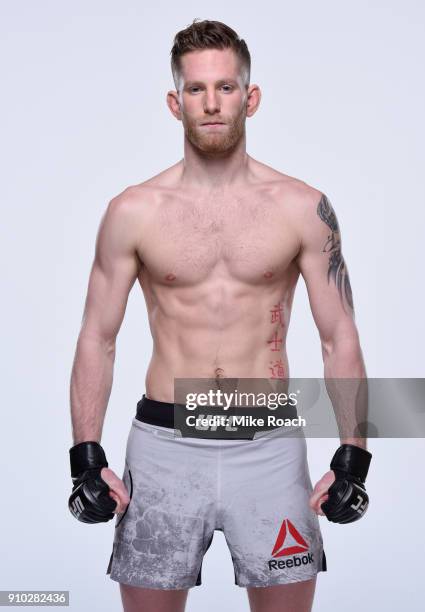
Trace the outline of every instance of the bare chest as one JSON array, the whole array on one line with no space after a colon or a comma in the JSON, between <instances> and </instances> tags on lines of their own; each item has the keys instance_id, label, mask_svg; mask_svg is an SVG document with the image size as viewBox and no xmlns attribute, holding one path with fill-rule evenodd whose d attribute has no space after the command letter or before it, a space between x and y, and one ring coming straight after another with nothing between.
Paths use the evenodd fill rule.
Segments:
<instances>
[{"instance_id":1,"label":"bare chest","mask_svg":"<svg viewBox=\"0 0 425 612\"><path fill-rule=\"evenodd\" d=\"M215 276L231 278L242 282L254 284L282 276L297 254L298 243L284 208L272 198L245 195L245 197L211 198L200 201L175 199L163 203L149 221L143 246L142 260L149 274L159 282L172 282L176 285L192 284Z\"/></svg>"}]
</instances>

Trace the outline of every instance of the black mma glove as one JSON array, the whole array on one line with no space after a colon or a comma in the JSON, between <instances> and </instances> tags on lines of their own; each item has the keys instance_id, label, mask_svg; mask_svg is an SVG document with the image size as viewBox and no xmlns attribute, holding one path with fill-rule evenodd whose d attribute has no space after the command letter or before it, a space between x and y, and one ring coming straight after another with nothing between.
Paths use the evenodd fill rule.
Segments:
<instances>
[{"instance_id":1,"label":"black mma glove","mask_svg":"<svg viewBox=\"0 0 425 612\"><path fill-rule=\"evenodd\" d=\"M104 451L100 444L92 441L78 443L70 449L71 476L74 484L73 491L69 499L68 506L74 517L85 523L92 523L107 522L113 518L117 504L109 495L110 488L100 475L102 468L108 466Z\"/></svg>"},{"instance_id":2,"label":"black mma glove","mask_svg":"<svg viewBox=\"0 0 425 612\"><path fill-rule=\"evenodd\" d=\"M372 457L371 453L357 446L349 444L343 444L336 451L330 465L335 474L336 478L328 490L329 498L320 506L329 521L337 523L349 523L360 519L366 511L369 503L369 498L366 492L364 484Z\"/></svg>"}]
</instances>

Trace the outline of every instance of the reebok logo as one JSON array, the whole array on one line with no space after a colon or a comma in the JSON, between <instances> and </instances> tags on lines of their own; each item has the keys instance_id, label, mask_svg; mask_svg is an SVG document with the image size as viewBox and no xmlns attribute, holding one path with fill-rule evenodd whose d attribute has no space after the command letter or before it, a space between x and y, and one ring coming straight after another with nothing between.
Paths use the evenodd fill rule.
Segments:
<instances>
[{"instance_id":1,"label":"reebok logo","mask_svg":"<svg viewBox=\"0 0 425 612\"><path fill-rule=\"evenodd\" d=\"M268 562L269 570L297 567L309 564L314 562L313 554L308 551L309 545L289 519L284 519L281 526L274 546L272 552L272 556L276 559L281 557L295 555L301 553L307 553L300 557L292 556L292 559L280 560L271 560ZM289 533L295 543L291 543L285 547L284 545Z\"/></svg>"},{"instance_id":2,"label":"reebok logo","mask_svg":"<svg viewBox=\"0 0 425 612\"><path fill-rule=\"evenodd\" d=\"M289 568L294 567L298 567L302 565L307 565L314 562L313 553L309 553L301 557L297 557L293 556L292 558L285 560L269 560L268 565L270 571L277 569Z\"/></svg>"},{"instance_id":3,"label":"reebok logo","mask_svg":"<svg viewBox=\"0 0 425 612\"><path fill-rule=\"evenodd\" d=\"M271 553L274 558L278 557L287 556L308 551L309 546L305 540L289 519L284 519L278 534L272 553ZM297 543L297 545L288 546L283 548L288 532Z\"/></svg>"}]
</instances>

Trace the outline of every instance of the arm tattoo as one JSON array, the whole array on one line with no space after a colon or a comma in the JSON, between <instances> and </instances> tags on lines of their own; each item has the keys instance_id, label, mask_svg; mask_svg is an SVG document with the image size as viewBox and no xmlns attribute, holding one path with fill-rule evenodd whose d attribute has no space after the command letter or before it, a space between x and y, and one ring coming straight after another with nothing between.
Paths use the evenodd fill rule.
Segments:
<instances>
[{"instance_id":1,"label":"arm tattoo","mask_svg":"<svg viewBox=\"0 0 425 612\"><path fill-rule=\"evenodd\" d=\"M338 222L334 211L326 195L322 194L320 201L317 208L317 213L319 217L331 230L331 234L328 236L322 252L329 253L328 282L332 279L337 287L342 301L344 304L344 297L351 310L354 310L353 303L352 292L347 268L344 261L341 250L340 232Z\"/></svg>"}]
</instances>

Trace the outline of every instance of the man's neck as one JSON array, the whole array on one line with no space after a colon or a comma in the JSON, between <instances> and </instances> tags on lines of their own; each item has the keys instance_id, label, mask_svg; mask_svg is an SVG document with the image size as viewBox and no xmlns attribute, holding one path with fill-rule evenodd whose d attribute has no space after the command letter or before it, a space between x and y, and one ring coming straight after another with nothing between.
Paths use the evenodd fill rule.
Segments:
<instances>
[{"instance_id":1,"label":"man's neck","mask_svg":"<svg viewBox=\"0 0 425 612\"><path fill-rule=\"evenodd\" d=\"M246 178L248 173L249 157L246 151L246 146L245 139L242 139L233 150L220 154L209 154L201 152L197 149L185 138L184 153L184 157L181 162L182 166L181 180L181 187L195 188L206 192L219 191L245 184Z\"/></svg>"}]
</instances>

